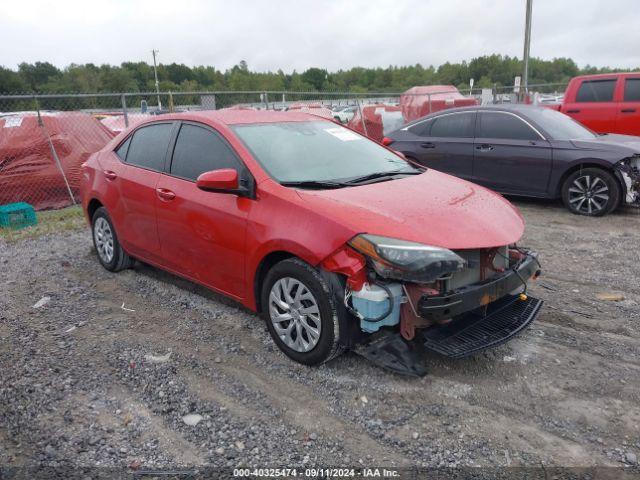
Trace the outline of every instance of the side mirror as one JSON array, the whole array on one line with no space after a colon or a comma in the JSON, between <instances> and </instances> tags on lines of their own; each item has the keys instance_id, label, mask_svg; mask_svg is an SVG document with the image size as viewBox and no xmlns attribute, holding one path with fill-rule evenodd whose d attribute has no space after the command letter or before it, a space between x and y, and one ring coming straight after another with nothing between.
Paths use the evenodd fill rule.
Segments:
<instances>
[{"instance_id":1,"label":"side mirror","mask_svg":"<svg viewBox=\"0 0 640 480\"><path fill-rule=\"evenodd\" d=\"M225 193L239 193L239 183L238 172L234 169L220 169L202 173L196 180L196 187L205 191L211 191Z\"/></svg>"}]
</instances>

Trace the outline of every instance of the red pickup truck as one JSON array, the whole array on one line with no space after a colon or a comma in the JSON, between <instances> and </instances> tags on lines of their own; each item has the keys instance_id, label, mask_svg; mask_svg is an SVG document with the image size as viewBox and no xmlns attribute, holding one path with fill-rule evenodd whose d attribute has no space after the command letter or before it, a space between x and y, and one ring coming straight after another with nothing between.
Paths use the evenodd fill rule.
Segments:
<instances>
[{"instance_id":1,"label":"red pickup truck","mask_svg":"<svg viewBox=\"0 0 640 480\"><path fill-rule=\"evenodd\" d=\"M615 133L640 136L640 72L633 73L622 73L587 75L575 77L571 80L566 90L563 103L557 106L548 106L565 113L597 133Z\"/></svg>"}]
</instances>

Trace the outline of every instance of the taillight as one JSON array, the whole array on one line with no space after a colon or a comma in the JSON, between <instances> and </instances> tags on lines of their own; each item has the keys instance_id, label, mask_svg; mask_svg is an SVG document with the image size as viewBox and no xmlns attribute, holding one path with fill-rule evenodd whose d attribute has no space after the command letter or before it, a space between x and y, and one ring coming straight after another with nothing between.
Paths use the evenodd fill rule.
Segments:
<instances>
[{"instance_id":1,"label":"taillight","mask_svg":"<svg viewBox=\"0 0 640 480\"><path fill-rule=\"evenodd\" d=\"M391 145L394 141L394 140L388 137L384 137L382 140L382 145L387 146Z\"/></svg>"}]
</instances>

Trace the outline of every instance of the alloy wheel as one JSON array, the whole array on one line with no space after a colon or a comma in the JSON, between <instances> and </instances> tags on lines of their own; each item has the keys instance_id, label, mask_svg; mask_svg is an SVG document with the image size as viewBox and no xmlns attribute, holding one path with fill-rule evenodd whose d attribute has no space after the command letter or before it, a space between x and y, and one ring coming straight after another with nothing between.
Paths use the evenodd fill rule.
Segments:
<instances>
[{"instance_id":1,"label":"alloy wheel","mask_svg":"<svg viewBox=\"0 0 640 480\"><path fill-rule=\"evenodd\" d=\"M103 262L108 264L113 260L114 252L114 241L112 229L107 220L103 217L98 217L94 223L93 231L95 240L96 248L99 256Z\"/></svg>"},{"instance_id":2,"label":"alloy wheel","mask_svg":"<svg viewBox=\"0 0 640 480\"><path fill-rule=\"evenodd\" d=\"M609 188L606 183L601 177L594 175L584 175L576 178L571 186L568 190L569 198L569 204L578 212L592 215L603 211L607 206L609 202Z\"/></svg>"},{"instance_id":3,"label":"alloy wheel","mask_svg":"<svg viewBox=\"0 0 640 480\"><path fill-rule=\"evenodd\" d=\"M274 329L280 339L284 342L286 346L297 352L308 352L316 346L320 338L321 330L320 312L317 301L309 289L300 281L291 277L284 277L275 282L271 289L269 297L269 314Z\"/></svg>"}]
</instances>

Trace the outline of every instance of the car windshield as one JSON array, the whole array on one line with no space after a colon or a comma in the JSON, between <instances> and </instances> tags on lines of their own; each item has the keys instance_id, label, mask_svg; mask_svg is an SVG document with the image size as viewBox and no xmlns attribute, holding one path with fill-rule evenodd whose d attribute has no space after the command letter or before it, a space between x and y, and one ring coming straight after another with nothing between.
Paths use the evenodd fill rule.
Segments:
<instances>
[{"instance_id":1,"label":"car windshield","mask_svg":"<svg viewBox=\"0 0 640 480\"><path fill-rule=\"evenodd\" d=\"M311 182L343 182L370 176L381 176L405 173L410 174L420 173L420 169L378 144L348 129L327 121L309 121L240 125L232 127L240 139L249 149L268 174L280 183Z\"/></svg>"},{"instance_id":2,"label":"car windshield","mask_svg":"<svg viewBox=\"0 0 640 480\"><path fill-rule=\"evenodd\" d=\"M595 134L570 117L557 111L547 108L532 108L527 113L528 117L535 122L547 132L556 140L580 140L597 138Z\"/></svg>"}]
</instances>

